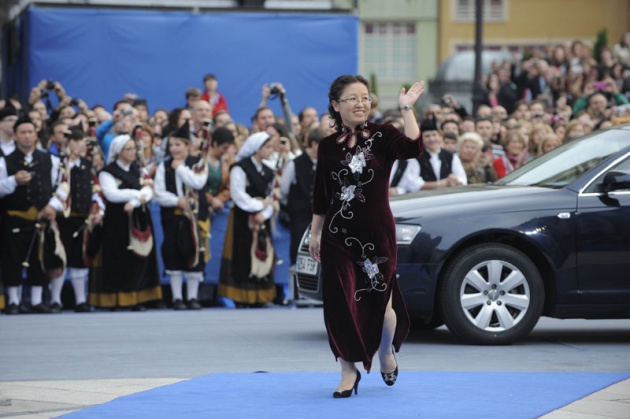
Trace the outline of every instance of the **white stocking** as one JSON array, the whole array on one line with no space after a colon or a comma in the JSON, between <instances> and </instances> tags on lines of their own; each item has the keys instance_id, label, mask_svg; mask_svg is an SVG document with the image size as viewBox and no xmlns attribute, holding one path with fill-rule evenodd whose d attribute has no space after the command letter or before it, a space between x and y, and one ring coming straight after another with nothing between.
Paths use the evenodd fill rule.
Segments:
<instances>
[{"instance_id":1,"label":"white stocking","mask_svg":"<svg viewBox=\"0 0 630 419\"><path fill-rule=\"evenodd\" d=\"M33 307L38 305L42 303L42 299L43 287L41 286L31 286L31 304Z\"/></svg>"},{"instance_id":2,"label":"white stocking","mask_svg":"<svg viewBox=\"0 0 630 419\"><path fill-rule=\"evenodd\" d=\"M182 271L165 271L170 277L170 283L172 294L173 301L179 300L183 300L182 292L182 288L183 278Z\"/></svg>"},{"instance_id":3,"label":"white stocking","mask_svg":"<svg viewBox=\"0 0 630 419\"><path fill-rule=\"evenodd\" d=\"M8 304L12 304L19 305L21 300L20 295L21 295L20 291L21 291L20 286L12 286L7 288L8 294Z\"/></svg>"},{"instance_id":4,"label":"white stocking","mask_svg":"<svg viewBox=\"0 0 630 419\"><path fill-rule=\"evenodd\" d=\"M186 272L187 292L187 301L194 299L198 299L198 294L199 284L203 279L203 272Z\"/></svg>"},{"instance_id":5,"label":"white stocking","mask_svg":"<svg viewBox=\"0 0 630 419\"><path fill-rule=\"evenodd\" d=\"M58 277L52 279L50 284L51 298L51 303L56 303L61 305L61 294L63 287L65 279L65 271Z\"/></svg>"},{"instance_id":6,"label":"white stocking","mask_svg":"<svg viewBox=\"0 0 630 419\"><path fill-rule=\"evenodd\" d=\"M73 288L75 296L75 305L86 303L87 299L86 294L86 285L88 278L89 268L69 268L69 274Z\"/></svg>"}]
</instances>

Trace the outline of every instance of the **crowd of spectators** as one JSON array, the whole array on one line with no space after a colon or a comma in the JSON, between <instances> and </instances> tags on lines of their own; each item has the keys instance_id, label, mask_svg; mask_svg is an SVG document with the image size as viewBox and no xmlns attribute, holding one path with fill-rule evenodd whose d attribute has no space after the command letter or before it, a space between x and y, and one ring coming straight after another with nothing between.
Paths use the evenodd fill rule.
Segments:
<instances>
[{"instance_id":1,"label":"crowd of spectators","mask_svg":"<svg viewBox=\"0 0 630 419\"><path fill-rule=\"evenodd\" d=\"M603 48L595 58L590 45L580 41L550 46L543 50L531 51L526 59L492 63L492 72L483 76L484 96L474 115L449 95L419 111L424 124L423 139L431 153L446 153L457 168L462 166L465 173L446 173L443 179L428 177L414 165L415 189L493 182L564 143L599 129L630 120L630 33L626 33L613 49ZM279 183L296 181L282 175L282 168L305 151L313 161L317 156L312 151L318 141L336 131L328 114L319 115L315 107L305 107L295 115L289 105L288 93L280 83L262 86L260 104L252 103L252 120L245 124L234 121L230 115L229 100L218 91L218 78L210 73L203 78L203 88L192 87L183 92L185 106L168 109L150 109L151 98L141 98L127 93L110 109L98 104L89 105L79 98L71 97L58 81L44 80L32 89L27 104L12 98L0 101L0 143L6 156L11 150L12 124L19 115L28 115L36 127L40 149L57 156L66 146L65 130L80 124L100 153L92 153L94 167L101 170L107 161L112 141L121 134L129 134L138 123L142 128L143 165L151 176L168 153L168 136L189 121L193 156L199 154L201 141L197 137L210 119L212 131L222 127L230 132L234 141L225 142L209 161L218 168L219 180L214 179L215 187L206 187L210 214L227 210L230 203L229 187L229 170L240 148L251 134L265 130L272 139L274 151L266 163L276 171L279 208L275 209L281 219L291 197L290 187ZM369 121L390 124L402 129L400 109L380 109L377 96L373 95ZM277 97L282 105L282 115L275 115L267 103ZM414 191L392 188L392 195ZM295 247L291 257L295 263ZM220 236L211 240L224 240Z\"/></svg>"}]
</instances>

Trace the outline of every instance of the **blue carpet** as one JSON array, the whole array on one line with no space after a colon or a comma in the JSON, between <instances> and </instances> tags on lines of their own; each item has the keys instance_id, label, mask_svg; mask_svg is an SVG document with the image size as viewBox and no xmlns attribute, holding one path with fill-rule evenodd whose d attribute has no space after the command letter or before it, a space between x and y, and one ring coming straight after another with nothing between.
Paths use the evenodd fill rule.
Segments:
<instances>
[{"instance_id":1,"label":"blue carpet","mask_svg":"<svg viewBox=\"0 0 630 419\"><path fill-rule=\"evenodd\" d=\"M67 419L82 418L273 418L346 418L350 417L371 418L484 418L536 418L629 377L629 373L528 373L496 372L402 372L395 386L387 388L376 371L368 375L363 373L357 397L343 400L331 398L332 392L339 379L339 373L283 373L213 374L119 398L105 404L62 416Z\"/></svg>"}]
</instances>

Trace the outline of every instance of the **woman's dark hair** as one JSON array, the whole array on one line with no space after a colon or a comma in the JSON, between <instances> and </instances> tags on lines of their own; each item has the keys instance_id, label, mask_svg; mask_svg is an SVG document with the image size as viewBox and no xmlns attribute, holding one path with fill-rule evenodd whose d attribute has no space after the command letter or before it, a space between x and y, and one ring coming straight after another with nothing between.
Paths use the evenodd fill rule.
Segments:
<instances>
[{"instance_id":1,"label":"woman's dark hair","mask_svg":"<svg viewBox=\"0 0 630 419\"><path fill-rule=\"evenodd\" d=\"M177 124L180 116L182 112L185 108L174 108L168 115L168 121L166 126L163 130L163 135L167 138L171 132L178 128Z\"/></svg>"},{"instance_id":2,"label":"woman's dark hair","mask_svg":"<svg viewBox=\"0 0 630 419\"><path fill-rule=\"evenodd\" d=\"M272 125L276 131L277 131L280 136L280 137L284 137L289 138L291 134L289 130L285 124L277 122L276 122L272 124Z\"/></svg>"},{"instance_id":3,"label":"woman's dark hair","mask_svg":"<svg viewBox=\"0 0 630 419\"><path fill-rule=\"evenodd\" d=\"M335 126L339 132L342 123L340 113L336 111L330 102L339 100L343 91L348 85L356 83L362 83L369 89L369 81L360 75L343 75L334 80L330 88L328 96L329 100L329 105L328 110L330 115L335 122Z\"/></svg>"}]
</instances>

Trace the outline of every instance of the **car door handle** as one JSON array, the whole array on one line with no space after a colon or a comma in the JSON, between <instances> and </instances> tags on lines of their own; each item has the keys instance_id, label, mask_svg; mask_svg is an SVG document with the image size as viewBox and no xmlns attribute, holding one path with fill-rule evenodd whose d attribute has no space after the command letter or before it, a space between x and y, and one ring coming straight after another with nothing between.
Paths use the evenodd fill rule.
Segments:
<instances>
[{"instance_id":1,"label":"car door handle","mask_svg":"<svg viewBox=\"0 0 630 419\"><path fill-rule=\"evenodd\" d=\"M568 212L561 212L557 214L557 217L560 219L569 219L571 218L571 214Z\"/></svg>"}]
</instances>

